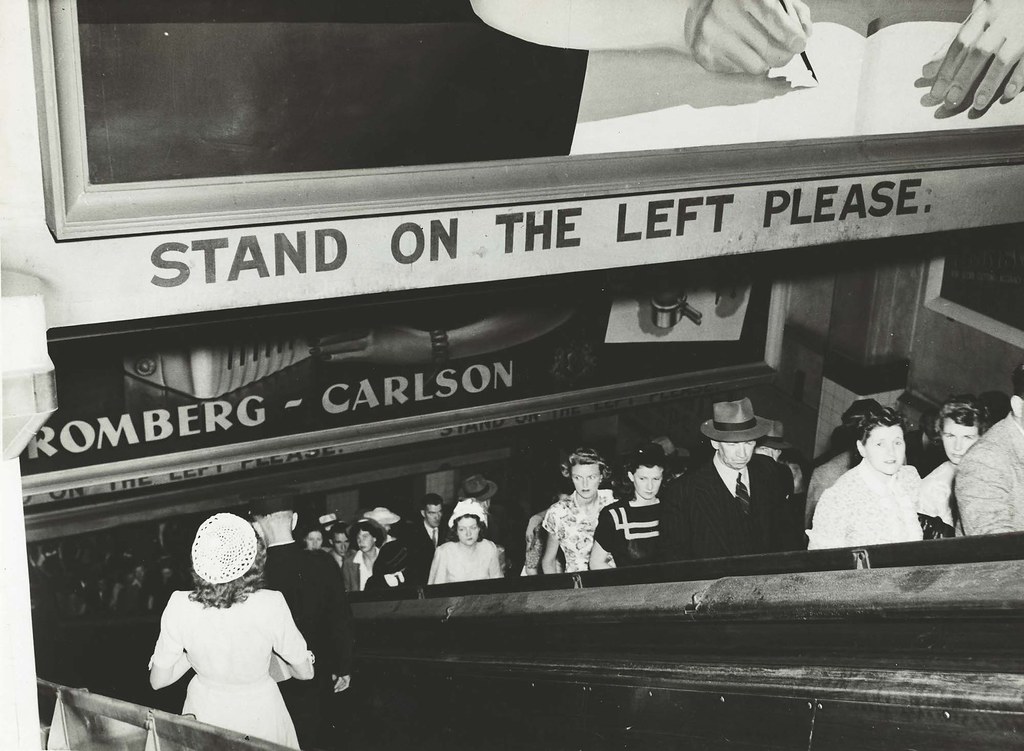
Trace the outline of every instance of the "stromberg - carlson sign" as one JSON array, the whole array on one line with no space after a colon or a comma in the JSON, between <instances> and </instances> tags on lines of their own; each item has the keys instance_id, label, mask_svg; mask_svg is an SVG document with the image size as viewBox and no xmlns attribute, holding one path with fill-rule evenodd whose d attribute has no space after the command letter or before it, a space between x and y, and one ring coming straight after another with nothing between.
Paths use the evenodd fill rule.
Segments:
<instances>
[{"instance_id":1,"label":"stromberg - carlson sign","mask_svg":"<svg viewBox=\"0 0 1024 751\"><path fill-rule=\"evenodd\" d=\"M166 482L196 478L181 473L202 463L210 475L256 468L265 457L279 456L289 463L322 456L307 449L350 451L365 443L380 444L377 425L387 425L386 433L416 434L419 441L585 414L574 410L600 404L599 412L619 408L621 396L664 392L703 370L763 364L772 283L752 269L748 258L724 263L685 264L619 273L611 285L605 274L569 287L551 282L429 296L397 303L349 303L260 319L258 326L244 320L52 343L51 353L58 375L58 410L33 438L21 457L26 489L114 485L120 480L160 474L152 469L168 459Z\"/></svg>"},{"instance_id":2,"label":"stromberg - carlson sign","mask_svg":"<svg viewBox=\"0 0 1024 751\"><path fill-rule=\"evenodd\" d=\"M295 465L375 449L418 441L465 437L507 429L568 419L594 416L632 407L649 405L664 401L677 399L684 394L693 395L710 390L711 386L700 388L689 387L661 390L638 396L603 399L580 405L566 406L474 422L458 422L435 428L411 433L399 432L389 436L370 440L349 439L344 442L307 449L225 461L216 463L89 485L77 486L30 494L24 498L25 504L35 507L51 502L103 495L120 491L149 488L243 473L254 470Z\"/></svg>"},{"instance_id":3,"label":"stromberg - carlson sign","mask_svg":"<svg viewBox=\"0 0 1024 751\"><path fill-rule=\"evenodd\" d=\"M57 428L46 425L31 439L26 450L26 457L30 462L41 457L53 458L62 453L79 454L105 449L116 449L163 442L169 439L216 435L234 430L264 426L268 421L265 396L252 394L237 400L218 399L182 405L172 409L158 408L110 416L102 415L92 419L72 419ZM502 401L502 392L513 389L513 362L509 360L456 368L443 368L431 374L420 372L407 376L402 374L360 379L357 383L343 382L330 383L319 395L319 406L324 415L336 415L452 398L462 393L473 395L489 392L488 401ZM301 409L304 401L301 397L284 401L283 410Z\"/></svg>"}]
</instances>

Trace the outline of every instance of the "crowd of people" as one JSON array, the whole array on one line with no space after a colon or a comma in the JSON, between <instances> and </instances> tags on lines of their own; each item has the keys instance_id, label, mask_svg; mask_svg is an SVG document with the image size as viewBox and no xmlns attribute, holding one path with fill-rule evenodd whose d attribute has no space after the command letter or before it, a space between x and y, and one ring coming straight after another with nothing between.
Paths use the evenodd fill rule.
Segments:
<instances>
[{"instance_id":1,"label":"crowd of people","mask_svg":"<svg viewBox=\"0 0 1024 751\"><path fill-rule=\"evenodd\" d=\"M352 592L389 588L407 584L432 584L503 577L507 569L505 547L487 538L488 523L496 514L491 508L491 502L497 490L497 484L481 475L474 473L463 480L458 501L449 510L441 496L430 492L419 499L417 517L405 520L390 508L381 506L360 512L353 523L338 520L336 514L326 514L299 534L307 552L326 552L341 570L346 590Z\"/></svg>"},{"instance_id":2,"label":"crowd of people","mask_svg":"<svg viewBox=\"0 0 1024 751\"><path fill-rule=\"evenodd\" d=\"M567 573L668 561L902 542L955 536L1024 531L1024 364L1012 373L1012 394L954 395L945 400L917 431L906 432L900 413L869 398L852 403L835 434L833 451L808 468L785 438L782 424L757 415L749 398L714 403L711 417L698 426L712 451L706 460L690 462L665 438L645 443L615 464L589 446L570 451L560 469L567 486L525 523L525 565L512 571L506 536L492 540L487 531L502 515L491 505L499 487L480 473L464 478L453 506L436 494L423 495L411 520L384 506L362 510L348 524L331 513L299 527L296 497L280 494L250 498L248 518L221 512L201 522L189 546L187 521L162 521L147 535L120 535L116 530L72 543L29 549L33 576L63 581L62 606L69 614L161 612L160 631L149 666L152 688L168 686L194 670L182 712L200 720L297 748L330 748L337 735L332 707L349 685L353 637L348 592L499 578L505 576ZM148 562L156 557L160 574L151 577Z\"/></svg>"},{"instance_id":3,"label":"crowd of people","mask_svg":"<svg viewBox=\"0 0 1024 751\"><path fill-rule=\"evenodd\" d=\"M108 617L135 616L161 612L173 592L187 585L189 581L188 539L196 527L189 519L178 518L147 524L122 527L60 540L29 544L28 550L29 574L33 608L51 618Z\"/></svg>"},{"instance_id":4,"label":"crowd of people","mask_svg":"<svg viewBox=\"0 0 1024 751\"><path fill-rule=\"evenodd\" d=\"M715 403L712 417L699 426L712 451L707 460L684 462L669 440L663 438L643 445L614 464L592 447L577 447L560 467L573 490L558 494L529 518L521 544L526 562L519 571L508 570L506 550L486 539L495 484L477 474L467 479L452 511L440 496L430 494L422 498L418 517L406 524L387 507L369 510L351 528L337 523L326 532L331 554L346 575L350 591L394 586L581 571L656 562L877 544L1024 530L1024 366L1012 374L1012 397L1000 392L953 395L921 419L921 429L908 431L900 412L873 399L856 399L833 436L832 449L812 467L785 439L782 423L756 415L749 398ZM358 552L346 553L347 543L357 535Z\"/></svg>"},{"instance_id":5,"label":"crowd of people","mask_svg":"<svg viewBox=\"0 0 1024 751\"><path fill-rule=\"evenodd\" d=\"M1019 367L1012 376L1012 393L954 394L921 420L921 429L906 432L902 415L872 399L857 399L845 412L828 451L812 465L785 440L783 423L757 416L749 399L717 403L699 431L707 438L707 458L679 449L662 436L614 462L590 446L569 451L560 468L566 489L535 505L533 517L516 521L505 503L494 506L498 484L478 473L464 478L452 500L428 492L405 517L385 505L361 510L348 521L329 513L297 526L292 535L304 549L334 562L348 592L524 575L553 574L666 561L919 540L1024 529L1022 422L1023 377ZM161 613L172 592L189 584L188 536L200 520L176 519L134 529L130 535L116 529L29 549L34 592L47 592L48 608L66 617Z\"/></svg>"},{"instance_id":6,"label":"crowd of people","mask_svg":"<svg viewBox=\"0 0 1024 751\"><path fill-rule=\"evenodd\" d=\"M804 547L792 530L811 520L805 535L810 549L916 541L928 538L1024 530L1024 364L1012 375L1013 395L1000 406L997 399L960 395L948 397L918 435L908 435L899 412L872 399L856 400L842 417L836 453L813 469L805 501L800 463L786 459L787 445L780 424L757 415L749 398L713 404L713 416L699 426L714 454L696 467L680 467L661 441L641 445L616 468L591 447L572 450L561 469L574 490L559 495L527 524L525 574L572 572L666 561L763 553ZM201 525L191 546L192 590L172 593L162 613L160 634L150 664L151 685L161 689L194 668L183 710L201 720L293 747L318 747L330 734L330 697L349 688L351 617L345 591L498 578L506 574L502 547L485 537L497 484L478 474L464 479L459 500L446 515L444 499L432 493L421 499L418 518L411 525L385 506L366 510L348 525L327 514L314 526L294 532L298 518L289 497L267 497L254 500L248 520L225 512L212 516Z\"/></svg>"}]
</instances>

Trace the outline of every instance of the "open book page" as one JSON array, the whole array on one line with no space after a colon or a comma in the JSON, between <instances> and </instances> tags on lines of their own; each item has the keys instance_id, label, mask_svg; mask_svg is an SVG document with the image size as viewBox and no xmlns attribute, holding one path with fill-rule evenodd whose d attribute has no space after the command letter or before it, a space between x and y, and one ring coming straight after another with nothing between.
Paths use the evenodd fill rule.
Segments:
<instances>
[{"instance_id":1,"label":"open book page","mask_svg":"<svg viewBox=\"0 0 1024 751\"><path fill-rule=\"evenodd\" d=\"M815 82L798 55L784 68L771 71L767 77L708 72L687 57L664 50L590 52L571 153L576 154L673 148L723 144L848 136L855 130L865 35L837 23L816 23L806 51L819 81Z\"/></svg>"},{"instance_id":2,"label":"open book page","mask_svg":"<svg viewBox=\"0 0 1024 751\"><path fill-rule=\"evenodd\" d=\"M982 113L969 108L973 93L958 110L932 103L926 98L930 87L921 78L923 66L945 50L958 31L960 23L933 21L914 21L893 24L880 29L867 39L863 79L860 86L860 100L856 119L855 134L869 135L974 128L1024 124L1024 96L1008 102L997 100Z\"/></svg>"}]
</instances>

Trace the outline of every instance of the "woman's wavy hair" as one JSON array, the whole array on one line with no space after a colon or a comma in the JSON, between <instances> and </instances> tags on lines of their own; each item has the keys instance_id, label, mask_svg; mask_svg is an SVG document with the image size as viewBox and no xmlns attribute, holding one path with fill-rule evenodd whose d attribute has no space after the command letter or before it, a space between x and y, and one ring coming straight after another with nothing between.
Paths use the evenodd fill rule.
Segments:
<instances>
[{"instance_id":1,"label":"woman's wavy hair","mask_svg":"<svg viewBox=\"0 0 1024 751\"><path fill-rule=\"evenodd\" d=\"M480 531L479 532L478 541L487 539L487 523L476 514L465 513L453 519L447 536L448 541L453 542L458 542L458 535L457 528L459 521L465 518L471 518L476 520Z\"/></svg>"},{"instance_id":2,"label":"woman's wavy hair","mask_svg":"<svg viewBox=\"0 0 1024 751\"><path fill-rule=\"evenodd\" d=\"M191 573L194 586L193 590L189 595L190 600L200 603L203 607L228 608L237 603L244 602L250 594L263 588L264 580L264 570L267 557L267 550L263 539L257 534L257 552L253 563L249 570L237 578L229 582L218 584L212 584L201 578L193 569Z\"/></svg>"},{"instance_id":3,"label":"woman's wavy hair","mask_svg":"<svg viewBox=\"0 0 1024 751\"><path fill-rule=\"evenodd\" d=\"M944 422L947 418L957 424L969 427L976 426L980 435L987 431L991 424L987 410L984 406L973 394L961 394L948 397L941 405L935 420L935 429L936 435L941 435Z\"/></svg>"},{"instance_id":4,"label":"woman's wavy hair","mask_svg":"<svg viewBox=\"0 0 1024 751\"><path fill-rule=\"evenodd\" d=\"M881 407L867 411L857 420L857 440L862 444L866 443L871 432L878 427L885 427L898 426L905 431L905 423L901 414L891 407Z\"/></svg>"},{"instance_id":5,"label":"woman's wavy hair","mask_svg":"<svg viewBox=\"0 0 1024 751\"><path fill-rule=\"evenodd\" d=\"M378 548L384 544L387 536L383 528L376 522L372 520L363 518L356 521L348 528L348 534L350 545L358 549L357 538L360 531L365 531L372 535Z\"/></svg>"},{"instance_id":6,"label":"woman's wavy hair","mask_svg":"<svg viewBox=\"0 0 1024 751\"><path fill-rule=\"evenodd\" d=\"M607 463L599 453L594 449L586 447L579 447L575 449L561 465L561 470L563 477L570 478L573 467L583 465L597 465L600 471L602 483L610 473L610 469Z\"/></svg>"}]
</instances>

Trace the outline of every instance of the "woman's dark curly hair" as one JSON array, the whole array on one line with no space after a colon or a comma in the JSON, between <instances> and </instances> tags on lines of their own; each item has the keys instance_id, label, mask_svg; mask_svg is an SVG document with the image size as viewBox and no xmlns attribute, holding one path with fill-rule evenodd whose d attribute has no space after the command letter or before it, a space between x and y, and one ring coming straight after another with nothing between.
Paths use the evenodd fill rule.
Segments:
<instances>
[{"instance_id":1,"label":"woman's dark curly hair","mask_svg":"<svg viewBox=\"0 0 1024 751\"><path fill-rule=\"evenodd\" d=\"M623 463L623 468L628 472L635 473L639 467L656 467L665 468L667 459L664 449L660 444L654 443L647 443L637 448L632 454L627 457Z\"/></svg>"},{"instance_id":2,"label":"woman's dark curly hair","mask_svg":"<svg viewBox=\"0 0 1024 751\"><path fill-rule=\"evenodd\" d=\"M640 446L625 458L622 463L621 474L616 480L613 487L613 491L617 500L632 500L635 495L635 485L628 475L637 471L641 467L660 467L663 471L666 470L667 458L663 447L656 443L648 443Z\"/></svg>"},{"instance_id":3,"label":"woman's dark curly hair","mask_svg":"<svg viewBox=\"0 0 1024 751\"><path fill-rule=\"evenodd\" d=\"M941 435L944 422L948 418L957 424L969 427L976 426L980 435L985 433L990 425L987 410L977 398L969 394L953 395L946 399L941 406L936 417L935 424L936 435Z\"/></svg>"},{"instance_id":4,"label":"woman's dark curly hair","mask_svg":"<svg viewBox=\"0 0 1024 751\"><path fill-rule=\"evenodd\" d=\"M245 601L250 594L263 588L264 578L264 569L267 557L266 546L260 535L256 535L257 550L254 562L247 572L232 581L220 584L212 584L201 578L193 569L191 573L195 589L189 594L189 599L200 603L205 607L228 608L237 603Z\"/></svg>"},{"instance_id":5,"label":"woman's dark curly hair","mask_svg":"<svg viewBox=\"0 0 1024 751\"><path fill-rule=\"evenodd\" d=\"M866 443L871 432L878 427L885 427L898 426L905 431L905 423L903 417L894 409L890 407L880 407L868 411L860 417L857 423L857 439L862 444Z\"/></svg>"},{"instance_id":6,"label":"woman's dark curly hair","mask_svg":"<svg viewBox=\"0 0 1024 751\"><path fill-rule=\"evenodd\" d=\"M597 465L601 474L601 480L604 481L610 473L609 466L600 454L594 449L586 447L577 447L561 465L562 475L567 478L571 477L572 467L580 465Z\"/></svg>"},{"instance_id":7,"label":"woman's dark curly hair","mask_svg":"<svg viewBox=\"0 0 1024 751\"><path fill-rule=\"evenodd\" d=\"M383 528L376 522L372 520L364 518L356 521L349 527L348 532L350 543L354 546L358 547L357 542L357 538L360 531L365 531L374 537L376 547L381 547L384 543L387 536Z\"/></svg>"}]
</instances>

